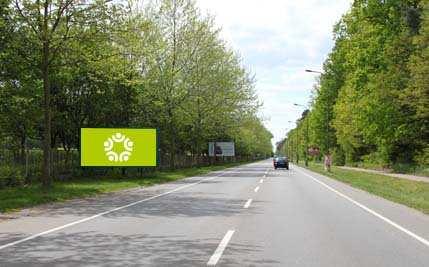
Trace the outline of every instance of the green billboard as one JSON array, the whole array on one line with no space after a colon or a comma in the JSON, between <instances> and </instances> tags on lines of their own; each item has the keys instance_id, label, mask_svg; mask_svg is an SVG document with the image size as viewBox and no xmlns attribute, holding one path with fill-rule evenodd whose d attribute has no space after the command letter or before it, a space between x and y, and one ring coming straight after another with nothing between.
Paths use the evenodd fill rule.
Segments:
<instances>
[{"instance_id":1,"label":"green billboard","mask_svg":"<svg viewBox=\"0 0 429 267\"><path fill-rule=\"evenodd\" d=\"M117 166L121 167L126 166L157 166L157 129L133 129L111 128L81 128L81 166Z\"/></svg>"}]
</instances>

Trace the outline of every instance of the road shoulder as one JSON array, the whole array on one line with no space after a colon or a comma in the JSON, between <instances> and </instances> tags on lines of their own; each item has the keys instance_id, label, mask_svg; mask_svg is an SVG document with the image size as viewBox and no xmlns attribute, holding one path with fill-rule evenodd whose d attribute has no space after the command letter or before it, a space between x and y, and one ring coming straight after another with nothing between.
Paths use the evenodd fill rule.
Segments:
<instances>
[{"instance_id":1,"label":"road shoulder","mask_svg":"<svg viewBox=\"0 0 429 267\"><path fill-rule=\"evenodd\" d=\"M341 193L362 204L385 217L408 229L409 229L429 241L429 215L423 213L417 210L399 203L394 202L361 189L353 186L342 181L339 181L333 178L295 165L292 166L296 171L305 173L313 177L330 186Z\"/></svg>"}]
</instances>

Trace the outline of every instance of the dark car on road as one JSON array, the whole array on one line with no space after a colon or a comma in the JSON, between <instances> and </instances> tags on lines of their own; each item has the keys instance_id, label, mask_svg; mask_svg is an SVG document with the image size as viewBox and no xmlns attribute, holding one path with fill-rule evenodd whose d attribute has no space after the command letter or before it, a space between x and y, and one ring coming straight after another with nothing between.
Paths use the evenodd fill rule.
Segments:
<instances>
[{"instance_id":1,"label":"dark car on road","mask_svg":"<svg viewBox=\"0 0 429 267\"><path fill-rule=\"evenodd\" d=\"M288 159L287 157L277 156L279 157L274 157L273 162L274 167L275 169L280 168L284 168L289 169L289 164Z\"/></svg>"}]
</instances>

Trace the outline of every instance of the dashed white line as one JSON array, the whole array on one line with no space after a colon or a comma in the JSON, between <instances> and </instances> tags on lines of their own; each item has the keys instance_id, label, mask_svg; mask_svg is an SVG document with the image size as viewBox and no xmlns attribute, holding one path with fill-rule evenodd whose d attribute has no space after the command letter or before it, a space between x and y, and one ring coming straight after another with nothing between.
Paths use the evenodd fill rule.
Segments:
<instances>
[{"instance_id":1,"label":"dashed white line","mask_svg":"<svg viewBox=\"0 0 429 267\"><path fill-rule=\"evenodd\" d=\"M258 185L254 190L254 192L258 192L258 191L260 188Z\"/></svg>"},{"instance_id":2,"label":"dashed white line","mask_svg":"<svg viewBox=\"0 0 429 267\"><path fill-rule=\"evenodd\" d=\"M252 199L248 199L244 206L244 208L247 208L245 209L249 208L250 205L252 201Z\"/></svg>"},{"instance_id":3,"label":"dashed white line","mask_svg":"<svg viewBox=\"0 0 429 267\"><path fill-rule=\"evenodd\" d=\"M428 247L429 247L429 241L421 237L409 230L403 227L391 220L387 218L373 210L362 204L356 201L350 197L340 192L328 185L316 178L308 174L307 173L296 168L297 171L301 173L310 178L321 185L352 203L362 209L376 217L377 217L395 228L401 231L419 241Z\"/></svg>"},{"instance_id":4,"label":"dashed white line","mask_svg":"<svg viewBox=\"0 0 429 267\"><path fill-rule=\"evenodd\" d=\"M16 241L2 245L0 246L0 250L34 239L38 237L52 233L69 227L89 221L107 214L126 208L161 197L175 192L189 187L194 186L203 182L211 180L218 178L224 174L228 174L228 171L221 173L218 175L211 177L199 180L200 181L187 185L181 186L169 191L144 199L130 203L126 205L122 206L100 213L94 215L80 220L76 221L42 232L38 233Z\"/></svg>"},{"instance_id":5,"label":"dashed white line","mask_svg":"<svg viewBox=\"0 0 429 267\"><path fill-rule=\"evenodd\" d=\"M207 266L215 266L221 257L231 238L235 231L236 230L229 230L225 235L224 237L218 246L213 255L212 255L207 263Z\"/></svg>"},{"instance_id":6,"label":"dashed white line","mask_svg":"<svg viewBox=\"0 0 429 267\"><path fill-rule=\"evenodd\" d=\"M260 179L259 183L261 183L261 185L264 181L264 179Z\"/></svg>"}]
</instances>

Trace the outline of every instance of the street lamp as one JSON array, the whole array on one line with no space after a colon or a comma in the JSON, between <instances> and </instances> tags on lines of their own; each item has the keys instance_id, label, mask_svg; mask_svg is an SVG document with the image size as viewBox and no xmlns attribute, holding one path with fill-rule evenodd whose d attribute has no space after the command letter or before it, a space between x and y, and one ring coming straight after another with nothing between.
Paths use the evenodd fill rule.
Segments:
<instances>
[{"instance_id":1,"label":"street lamp","mask_svg":"<svg viewBox=\"0 0 429 267\"><path fill-rule=\"evenodd\" d=\"M310 73L314 73L323 74L322 72L309 69L306 69L305 71Z\"/></svg>"},{"instance_id":2,"label":"street lamp","mask_svg":"<svg viewBox=\"0 0 429 267\"><path fill-rule=\"evenodd\" d=\"M290 141L288 135L288 131L290 130L289 128L285 128L286 133L285 137L284 141L285 139L284 147L285 145L284 149L285 151L285 155L289 158L289 157Z\"/></svg>"},{"instance_id":3,"label":"street lamp","mask_svg":"<svg viewBox=\"0 0 429 267\"><path fill-rule=\"evenodd\" d=\"M289 136L288 134L288 140L289 138L291 143L290 154L290 161L291 159L292 163L295 158L298 165L298 155L297 157L298 152L297 150L298 144L297 137L295 137L295 142L293 139L293 135ZM292 121L288 121L288 123L295 123ZM295 157L294 155L295 152Z\"/></svg>"},{"instance_id":4,"label":"street lamp","mask_svg":"<svg viewBox=\"0 0 429 267\"><path fill-rule=\"evenodd\" d=\"M309 133L309 119L307 116L306 121L306 135L305 142L306 140L305 149L305 166L308 167L308 153ZM293 104L296 106L303 107L308 110L306 117L309 113L309 109L304 105L299 104L295 103Z\"/></svg>"},{"instance_id":5,"label":"street lamp","mask_svg":"<svg viewBox=\"0 0 429 267\"><path fill-rule=\"evenodd\" d=\"M326 144L326 148L328 152L330 150L330 146L329 129L329 124L330 123L326 124L326 140L327 138ZM305 71L310 73L314 73L323 74L323 72L319 71L312 70L310 69L306 69ZM329 112L326 112L327 116L327 117L328 123L330 119L329 115Z\"/></svg>"}]
</instances>

